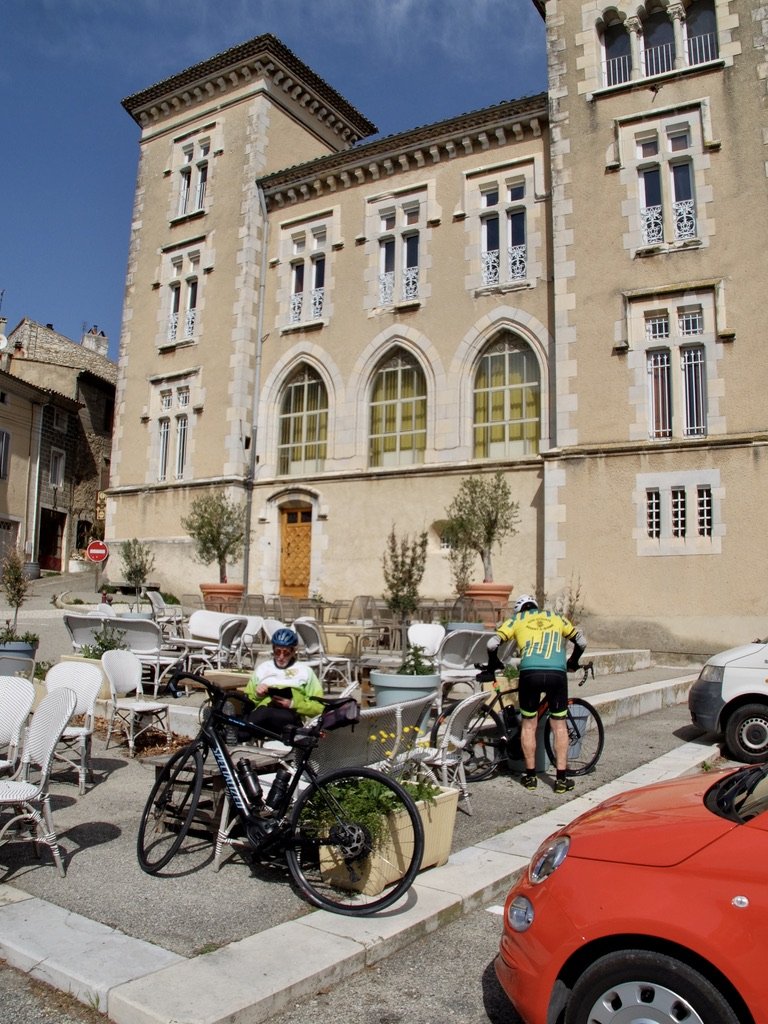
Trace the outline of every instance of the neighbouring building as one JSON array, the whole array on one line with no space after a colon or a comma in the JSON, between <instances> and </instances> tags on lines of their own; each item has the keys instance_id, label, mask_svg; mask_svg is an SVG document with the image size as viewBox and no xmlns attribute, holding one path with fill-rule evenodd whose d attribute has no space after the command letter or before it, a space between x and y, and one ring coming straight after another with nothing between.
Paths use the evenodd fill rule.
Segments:
<instances>
[{"instance_id":1,"label":"neighbouring building","mask_svg":"<svg viewBox=\"0 0 768 1024\"><path fill-rule=\"evenodd\" d=\"M424 595L449 597L453 585L439 526L463 476L503 471L520 505L520 530L495 557L496 577L549 596L578 588L592 639L678 652L703 652L764 632L768 602L750 568L768 555L760 527L768 436L762 400L761 291L765 267L768 9L750 0L533 1L546 23L548 92L490 106L367 143L375 127L273 36L260 36L128 98L123 104L142 132L121 342L107 538L142 537L157 553L156 572L166 590L189 591L213 572L197 564L180 522L195 497L213 488L246 503L251 532L246 554L231 576L253 592L332 597L383 592L381 561L387 532L430 532Z\"/></svg>"},{"instance_id":2,"label":"neighbouring building","mask_svg":"<svg viewBox=\"0 0 768 1024\"><path fill-rule=\"evenodd\" d=\"M17 431L20 443L27 446L30 461L29 486L24 514L8 509L10 523L26 524L8 531L23 548L27 559L42 570L67 570L71 558L81 557L90 539L103 534L106 501L105 494L109 479L117 365L108 358L108 338L96 328L85 331L79 344L56 332L51 324L43 326L25 318L9 333L7 349L1 354L6 375L36 387L34 422L28 439L23 428ZM4 413L0 406L0 424Z\"/></svg>"}]
</instances>

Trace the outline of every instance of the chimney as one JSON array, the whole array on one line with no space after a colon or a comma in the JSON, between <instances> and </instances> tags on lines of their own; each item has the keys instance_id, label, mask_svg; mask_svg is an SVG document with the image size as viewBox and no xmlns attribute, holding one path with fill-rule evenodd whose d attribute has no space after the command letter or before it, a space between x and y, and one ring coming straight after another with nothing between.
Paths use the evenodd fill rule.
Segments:
<instances>
[{"instance_id":1,"label":"chimney","mask_svg":"<svg viewBox=\"0 0 768 1024\"><path fill-rule=\"evenodd\" d=\"M108 358L108 339L104 332L99 330L96 324L91 329L83 334L81 340L81 346L95 352L104 358Z\"/></svg>"}]
</instances>

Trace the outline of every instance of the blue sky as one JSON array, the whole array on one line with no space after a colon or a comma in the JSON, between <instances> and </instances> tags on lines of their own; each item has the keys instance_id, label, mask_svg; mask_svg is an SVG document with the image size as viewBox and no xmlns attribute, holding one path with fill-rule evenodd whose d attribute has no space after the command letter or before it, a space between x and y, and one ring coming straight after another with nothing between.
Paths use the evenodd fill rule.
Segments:
<instances>
[{"instance_id":1,"label":"blue sky","mask_svg":"<svg viewBox=\"0 0 768 1024\"><path fill-rule=\"evenodd\" d=\"M117 357L139 130L120 104L122 99L223 50L267 31L274 34L387 135L506 100L546 90L544 25L531 0L318 0L308 5L305 0L2 0L0 7L0 137L4 142L0 167L0 315L8 318L8 332L25 316L53 327L75 341L94 323L110 337L110 356Z\"/></svg>"}]
</instances>

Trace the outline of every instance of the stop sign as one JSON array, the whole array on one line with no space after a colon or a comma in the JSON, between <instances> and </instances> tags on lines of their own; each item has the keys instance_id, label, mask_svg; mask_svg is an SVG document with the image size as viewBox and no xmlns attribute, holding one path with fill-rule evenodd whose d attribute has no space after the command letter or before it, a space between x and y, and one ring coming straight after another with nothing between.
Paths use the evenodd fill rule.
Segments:
<instances>
[{"instance_id":1,"label":"stop sign","mask_svg":"<svg viewBox=\"0 0 768 1024\"><path fill-rule=\"evenodd\" d=\"M105 562L109 554L109 549L106 543L98 540L94 540L89 543L86 550L86 554L89 560L93 562L100 563Z\"/></svg>"}]
</instances>

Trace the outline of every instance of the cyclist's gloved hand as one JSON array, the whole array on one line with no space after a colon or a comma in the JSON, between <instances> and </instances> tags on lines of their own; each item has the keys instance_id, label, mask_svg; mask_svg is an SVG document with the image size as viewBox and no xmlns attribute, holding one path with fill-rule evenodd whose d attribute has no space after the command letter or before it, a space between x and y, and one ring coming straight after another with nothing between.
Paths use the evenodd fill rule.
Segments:
<instances>
[{"instance_id":1,"label":"cyclist's gloved hand","mask_svg":"<svg viewBox=\"0 0 768 1024\"><path fill-rule=\"evenodd\" d=\"M482 670L476 675L476 681L481 683L486 682L491 682L495 680L495 670L488 665L475 665L475 667Z\"/></svg>"},{"instance_id":2,"label":"cyclist's gloved hand","mask_svg":"<svg viewBox=\"0 0 768 1024\"><path fill-rule=\"evenodd\" d=\"M566 668L568 672L572 672L576 671L579 667L580 657L581 652L574 652L567 660Z\"/></svg>"}]
</instances>

